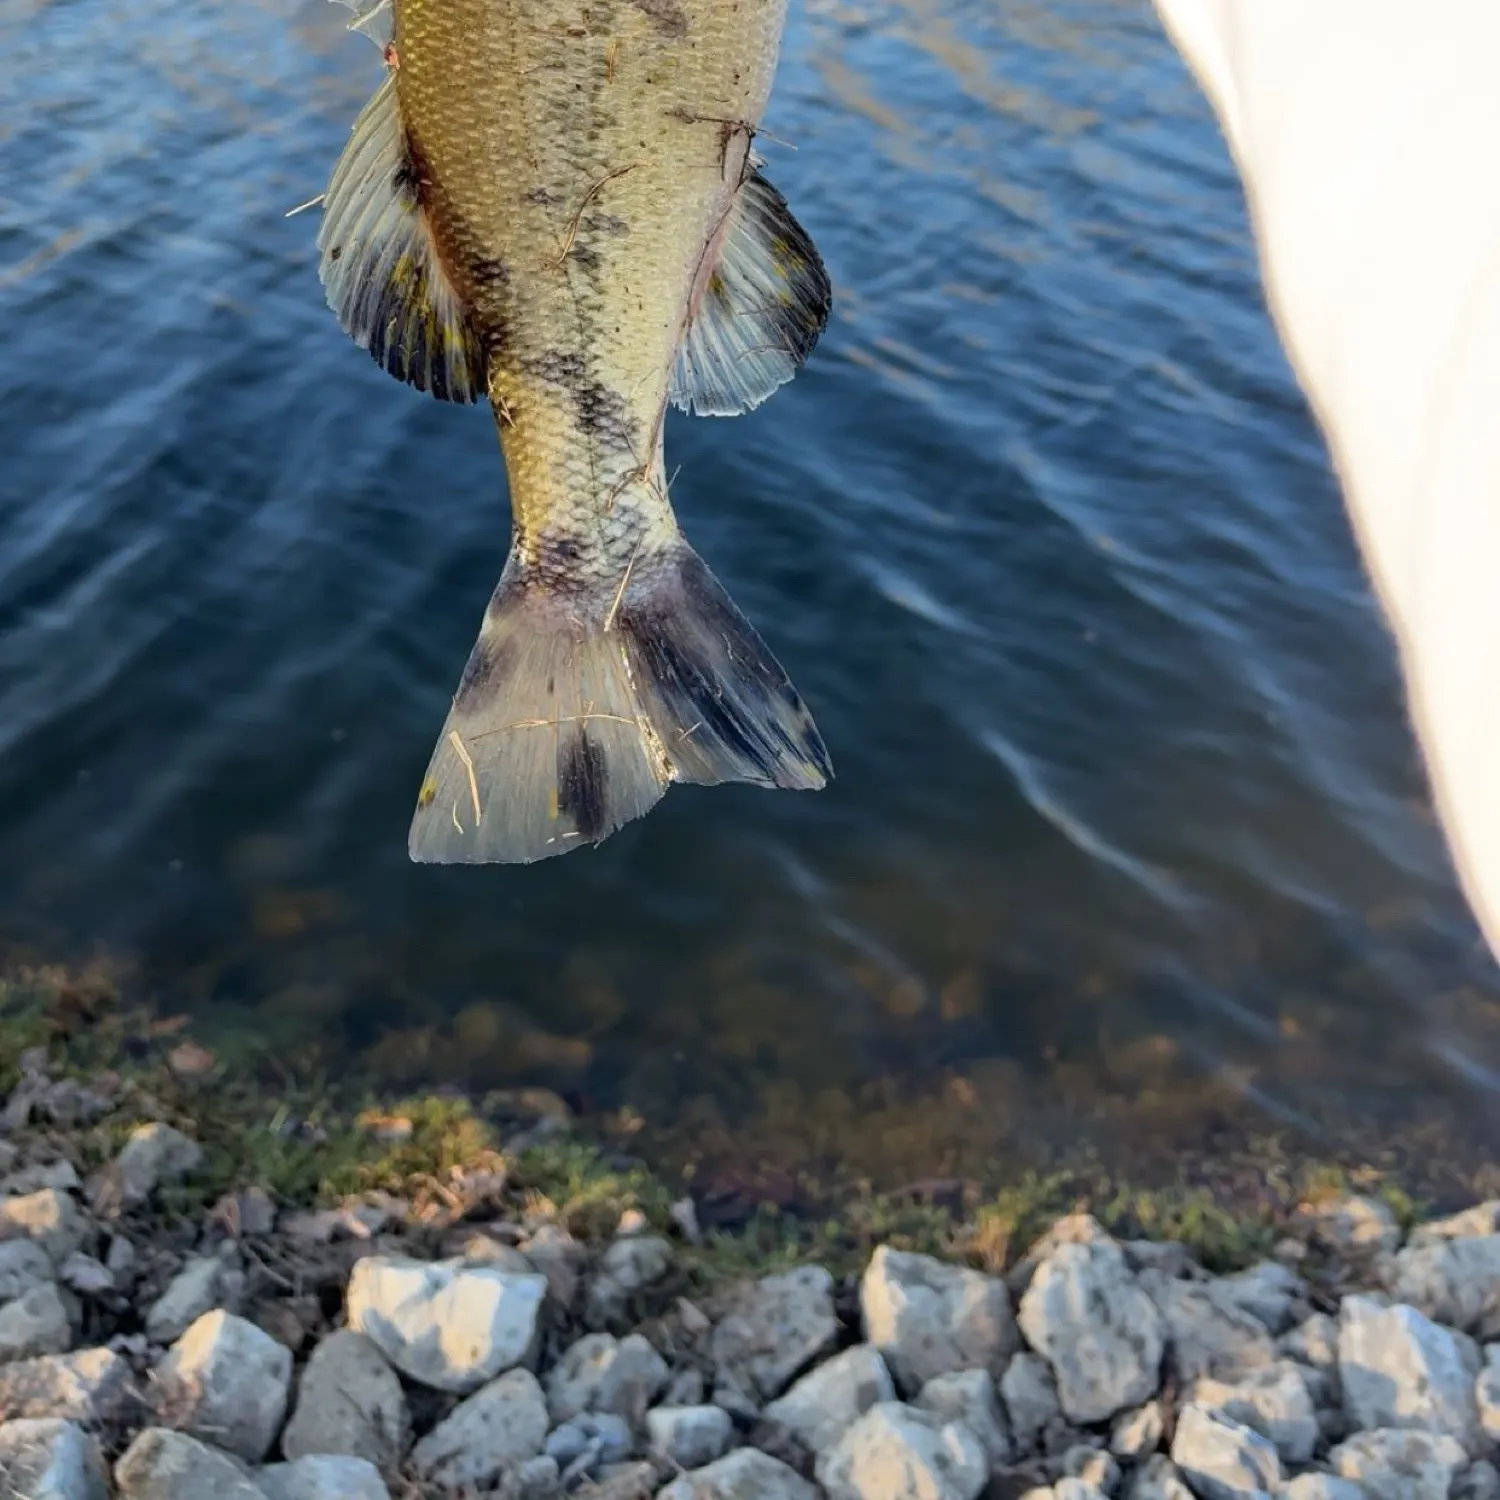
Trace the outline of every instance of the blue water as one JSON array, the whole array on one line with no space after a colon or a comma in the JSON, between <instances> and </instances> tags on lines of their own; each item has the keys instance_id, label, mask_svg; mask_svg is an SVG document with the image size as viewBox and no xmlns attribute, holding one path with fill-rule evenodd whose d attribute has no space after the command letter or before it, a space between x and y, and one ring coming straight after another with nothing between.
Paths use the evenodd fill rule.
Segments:
<instances>
[{"instance_id":1,"label":"blue water","mask_svg":"<svg viewBox=\"0 0 1500 1500\"><path fill-rule=\"evenodd\" d=\"M341 333L323 304L313 254L316 215L283 215L321 189L380 61L339 7L307 0L7 0L0 75L0 931L11 954L111 952L132 965L133 985L223 1038L252 1036L437 1082L554 1081L588 1104L742 1124L867 1116L874 1171L893 1105L965 1096L964 1143L1003 1155L1042 1129L1068 1138L1167 1089L1329 1129L1372 1118L1394 1132L1436 1112L1483 1133L1500 1069L1500 988L1455 890L1404 716L1391 645L1369 596L1322 447L1263 311L1240 190L1210 115L1143 0L811 0L795 5L768 125L768 171L820 245L836 282L837 313L809 368L767 406L735 423L673 419L666 440L683 527L778 654L817 716L839 776L818 796L690 787L602 847L524 870L412 868L404 844L414 793L507 546L504 480L488 415L429 402L385 377Z\"/></svg>"}]
</instances>

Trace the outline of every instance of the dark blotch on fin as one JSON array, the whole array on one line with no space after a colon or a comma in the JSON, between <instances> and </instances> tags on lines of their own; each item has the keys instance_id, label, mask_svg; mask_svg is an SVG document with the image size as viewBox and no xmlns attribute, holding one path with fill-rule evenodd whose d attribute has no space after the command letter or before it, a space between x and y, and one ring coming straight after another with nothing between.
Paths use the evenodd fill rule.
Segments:
<instances>
[{"instance_id":1,"label":"dark blotch on fin","mask_svg":"<svg viewBox=\"0 0 1500 1500\"><path fill-rule=\"evenodd\" d=\"M631 4L653 22L662 36L674 39L680 39L686 36L689 28L687 15L678 0L630 0Z\"/></svg>"},{"instance_id":2,"label":"dark blotch on fin","mask_svg":"<svg viewBox=\"0 0 1500 1500\"><path fill-rule=\"evenodd\" d=\"M558 780L558 803L560 813L572 819L578 835L589 842L598 842L607 831L606 818L608 771L602 750L581 726L562 752Z\"/></svg>"}]
</instances>

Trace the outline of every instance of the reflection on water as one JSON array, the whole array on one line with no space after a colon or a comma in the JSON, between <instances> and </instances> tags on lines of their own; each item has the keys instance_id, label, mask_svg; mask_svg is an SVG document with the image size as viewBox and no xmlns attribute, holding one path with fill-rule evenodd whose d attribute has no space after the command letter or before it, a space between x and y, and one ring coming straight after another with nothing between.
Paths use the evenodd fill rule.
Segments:
<instances>
[{"instance_id":1,"label":"reflection on water","mask_svg":"<svg viewBox=\"0 0 1500 1500\"><path fill-rule=\"evenodd\" d=\"M684 528L772 644L815 710L840 776L818 797L685 788L601 849L526 870L413 869L404 854L412 796L507 543L501 469L487 418L422 400L383 376L345 340L320 302L311 218L282 215L321 188L379 62L319 1L17 0L0 65L0 301L10 356L0 374L0 927L16 951L112 947L136 956L139 983L215 1033L364 1059L399 1081L552 1081L601 1106L625 1103L723 1142L765 1138L803 1164L821 1155L908 1175L932 1158L1040 1157L1081 1135L1166 1149L1231 1111L1334 1131L1405 1131L1444 1118L1486 1142L1500 1057L1500 990L1449 878L1400 706L1390 647L1368 597L1319 444L1262 312L1238 189L1208 113L1140 0L813 0L795 8L766 143L772 174L823 248L839 289L836 319L809 370L765 408L732 424L673 420L668 436Z\"/></svg>"}]
</instances>

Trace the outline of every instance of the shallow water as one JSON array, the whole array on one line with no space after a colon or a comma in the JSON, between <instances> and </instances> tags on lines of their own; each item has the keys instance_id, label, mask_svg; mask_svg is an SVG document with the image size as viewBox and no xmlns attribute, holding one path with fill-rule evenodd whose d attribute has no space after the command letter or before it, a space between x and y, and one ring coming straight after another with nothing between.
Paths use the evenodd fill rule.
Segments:
<instances>
[{"instance_id":1,"label":"shallow water","mask_svg":"<svg viewBox=\"0 0 1500 1500\"><path fill-rule=\"evenodd\" d=\"M586 1102L769 1134L899 1173L930 1149L924 1108L947 1153L1031 1151L1165 1113L1188 1135L1225 1100L1335 1132L1441 1116L1488 1140L1500 1051L1500 988L1452 883L1402 710L1391 648L1364 584L1322 448L1263 313L1239 189L1210 115L1142 0L812 0L795 7L770 118L769 171L820 244L838 286L837 316L807 371L765 408L734 423L673 419L666 439L684 528L777 652L815 712L839 774L819 796L690 787L602 847L529 869L414 869L404 851L413 795L507 545L503 477L488 417L426 401L384 376L342 336L320 299L310 216L282 214L320 189L380 62L339 8L309 0L11 0L0 66L0 438L0 927L15 952L119 951L163 1005L197 1011L210 1034L364 1057L403 1082L553 1081Z\"/></svg>"}]
</instances>

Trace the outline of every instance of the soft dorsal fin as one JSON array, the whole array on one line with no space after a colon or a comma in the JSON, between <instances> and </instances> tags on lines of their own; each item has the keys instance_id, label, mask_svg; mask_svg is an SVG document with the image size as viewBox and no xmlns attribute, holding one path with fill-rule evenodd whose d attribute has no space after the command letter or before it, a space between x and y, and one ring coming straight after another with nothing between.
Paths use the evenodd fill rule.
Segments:
<instances>
[{"instance_id":1,"label":"soft dorsal fin","mask_svg":"<svg viewBox=\"0 0 1500 1500\"><path fill-rule=\"evenodd\" d=\"M712 246L695 289L689 324L679 348L669 390L670 400L683 410L714 416L736 415L756 407L793 376L809 356L828 320L832 294L826 270L810 237L793 216L781 194L755 169L739 187L719 234L716 254Z\"/></svg>"},{"instance_id":2,"label":"soft dorsal fin","mask_svg":"<svg viewBox=\"0 0 1500 1500\"><path fill-rule=\"evenodd\" d=\"M346 332L393 376L441 399L469 404L485 395L485 360L482 346L441 263L418 194L392 73L361 112L327 189L317 243L321 254L319 273L330 304Z\"/></svg>"},{"instance_id":3,"label":"soft dorsal fin","mask_svg":"<svg viewBox=\"0 0 1500 1500\"><path fill-rule=\"evenodd\" d=\"M354 13L354 17L348 24L347 29L366 35L383 52L394 36L394 16L392 0L336 0Z\"/></svg>"}]
</instances>

